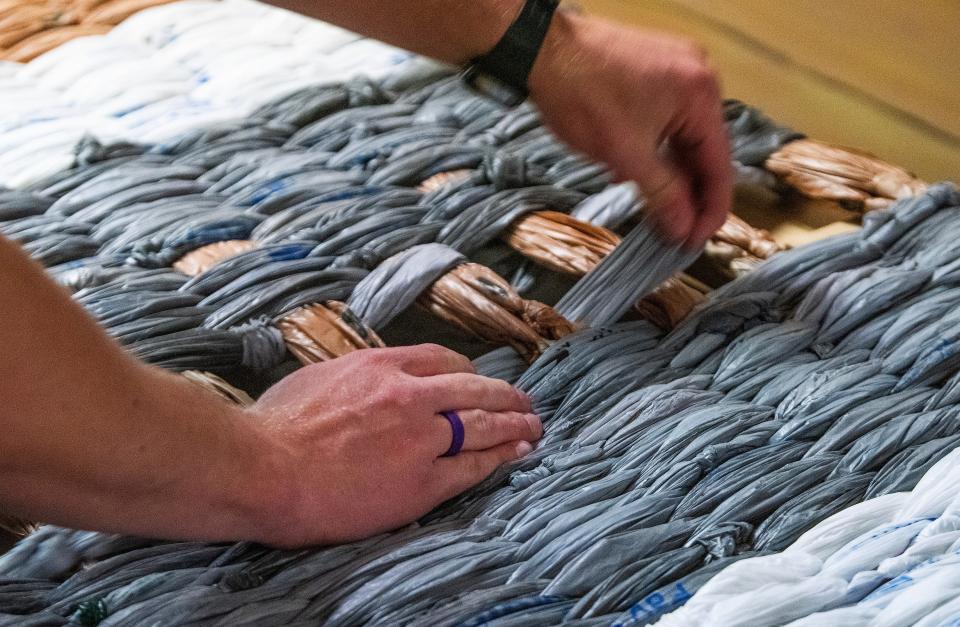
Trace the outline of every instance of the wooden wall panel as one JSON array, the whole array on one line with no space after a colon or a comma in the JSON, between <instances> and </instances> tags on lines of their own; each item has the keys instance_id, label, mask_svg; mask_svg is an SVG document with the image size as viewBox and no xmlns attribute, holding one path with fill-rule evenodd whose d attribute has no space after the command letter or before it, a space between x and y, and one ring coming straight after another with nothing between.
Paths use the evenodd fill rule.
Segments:
<instances>
[{"instance_id":1,"label":"wooden wall panel","mask_svg":"<svg viewBox=\"0 0 960 627\"><path fill-rule=\"evenodd\" d=\"M883 0L797 0L783 3L759 0L580 0L586 10L632 24L676 32L695 38L709 50L723 80L725 94L761 107L772 116L819 139L865 149L909 169L929 180L960 179L960 138L954 132L960 112L960 70L949 56L958 47L936 54L956 33L960 40L960 21L947 22L947 18L960 11L960 2L949 0L930 2L923 11L931 11L927 18L908 19L907 4ZM935 15L942 18L928 27L939 31L911 48L909 42L920 21L936 21ZM868 13L871 6L888 7L883 19L871 23ZM904 25L898 39L884 33L896 19ZM883 66L866 80L863 68ZM910 100L894 98L894 94L911 90ZM954 67L953 81L945 79ZM856 53L846 49L862 45ZM939 13L930 7L944 8Z\"/></svg>"},{"instance_id":2,"label":"wooden wall panel","mask_svg":"<svg viewBox=\"0 0 960 627\"><path fill-rule=\"evenodd\" d=\"M957 0L924 0L920 2L906 2L902 0L793 0L777 2L768 0L672 0L677 3L728 28L733 36L742 35L787 56L794 62L840 81L874 98L915 116L960 138L960 4Z\"/></svg>"}]
</instances>

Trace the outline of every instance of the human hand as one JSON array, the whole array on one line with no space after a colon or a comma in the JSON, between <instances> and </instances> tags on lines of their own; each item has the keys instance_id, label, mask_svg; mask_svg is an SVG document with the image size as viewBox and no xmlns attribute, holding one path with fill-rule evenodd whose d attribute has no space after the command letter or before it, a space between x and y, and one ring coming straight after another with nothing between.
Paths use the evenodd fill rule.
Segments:
<instances>
[{"instance_id":1,"label":"human hand","mask_svg":"<svg viewBox=\"0 0 960 627\"><path fill-rule=\"evenodd\" d=\"M573 148L608 165L619 179L635 181L646 196L654 223L667 239L699 248L723 223L732 203L733 177L717 79L707 64L705 53L693 43L663 34L621 26L601 19L558 12L530 76L530 92L548 126Z\"/></svg>"},{"instance_id":2,"label":"human hand","mask_svg":"<svg viewBox=\"0 0 960 627\"><path fill-rule=\"evenodd\" d=\"M250 409L267 430L267 441L273 443L271 493L263 496L280 504L266 515L267 543L283 546L342 542L362 538L412 522L440 503L477 484L501 464L526 455L542 434L540 419L531 413L530 399L505 382L476 375L469 359L439 346L425 345L398 348L362 350L332 361L305 367L274 385ZM452 457L441 457L451 444L451 426L438 412L457 409L466 429L462 453Z\"/></svg>"}]
</instances>

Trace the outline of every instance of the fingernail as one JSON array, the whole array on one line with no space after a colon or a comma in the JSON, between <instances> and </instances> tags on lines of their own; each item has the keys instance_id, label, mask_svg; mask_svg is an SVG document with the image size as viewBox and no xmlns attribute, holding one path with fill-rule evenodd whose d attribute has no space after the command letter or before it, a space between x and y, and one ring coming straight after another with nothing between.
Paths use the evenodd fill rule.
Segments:
<instances>
[{"instance_id":1,"label":"fingernail","mask_svg":"<svg viewBox=\"0 0 960 627\"><path fill-rule=\"evenodd\" d=\"M533 450L533 446L529 442L523 441L517 442L516 449L517 457L523 457L529 454Z\"/></svg>"},{"instance_id":2,"label":"fingernail","mask_svg":"<svg viewBox=\"0 0 960 627\"><path fill-rule=\"evenodd\" d=\"M526 414L525 419L530 427L533 433L542 434L542 422L538 415L532 414Z\"/></svg>"}]
</instances>

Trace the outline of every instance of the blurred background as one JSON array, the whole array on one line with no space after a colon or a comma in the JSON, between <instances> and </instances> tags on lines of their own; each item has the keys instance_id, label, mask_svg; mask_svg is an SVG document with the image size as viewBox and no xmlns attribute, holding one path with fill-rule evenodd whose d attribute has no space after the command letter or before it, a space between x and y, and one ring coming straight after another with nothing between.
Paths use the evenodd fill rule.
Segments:
<instances>
[{"instance_id":1,"label":"blurred background","mask_svg":"<svg viewBox=\"0 0 960 627\"><path fill-rule=\"evenodd\" d=\"M577 2L590 12L635 25L688 35L707 48L722 77L725 95L743 100L762 109L779 122L789 124L818 139L866 150L908 169L927 180L960 179L960 0L789 0L780 3L767 0L581 0Z\"/></svg>"}]
</instances>

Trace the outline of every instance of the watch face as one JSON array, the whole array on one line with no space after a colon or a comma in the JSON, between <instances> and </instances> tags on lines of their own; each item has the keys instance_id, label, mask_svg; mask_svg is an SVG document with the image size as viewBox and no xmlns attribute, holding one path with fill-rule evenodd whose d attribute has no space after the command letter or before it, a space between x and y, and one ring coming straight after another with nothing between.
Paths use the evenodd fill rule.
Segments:
<instances>
[{"instance_id":1,"label":"watch face","mask_svg":"<svg viewBox=\"0 0 960 627\"><path fill-rule=\"evenodd\" d=\"M462 77L466 84L478 93L507 107L513 107L522 103L526 98L526 94L491 75L483 72L474 67L470 67L463 72Z\"/></svg>"}]
</instances>

